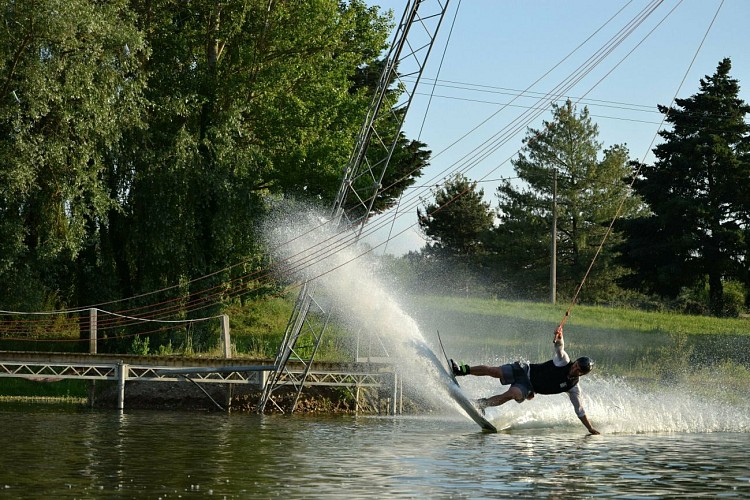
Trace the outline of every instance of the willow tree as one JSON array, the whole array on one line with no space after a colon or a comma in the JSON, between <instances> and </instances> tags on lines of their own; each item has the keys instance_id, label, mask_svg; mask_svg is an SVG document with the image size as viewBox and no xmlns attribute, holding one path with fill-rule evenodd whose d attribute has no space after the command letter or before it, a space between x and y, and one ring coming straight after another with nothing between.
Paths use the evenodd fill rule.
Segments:
<instances>
[{"instance_id":1,"label":"willow tree","mask_svg":"<svg viewBox=\"0 0 750 500\"><path fill-rule=\"evenodd\" d=\"M553 105L551 121L544 121L542 129L529 129L518 156L512 163L519 180L506 180L497 190L499 223L494 231L492 244L502 268L513 280L520 291L534 297L545 297L548 291L553 210L553 199L556 189L557 227L557 272L560 295L570 297L583 278L622 202L621 216L628 217L639 211L641 203L629 193L628 178L631 173L627 149L621 144L603 150L598 138L598 126L591 120L587 107L579 113L571 102L567 101L563 106ZM615 282L625 271L614 262L614 248L621 236L615 232L609 236L583 291L583 300L608 300L616 291Z\"/></svg>"}]
</instances>

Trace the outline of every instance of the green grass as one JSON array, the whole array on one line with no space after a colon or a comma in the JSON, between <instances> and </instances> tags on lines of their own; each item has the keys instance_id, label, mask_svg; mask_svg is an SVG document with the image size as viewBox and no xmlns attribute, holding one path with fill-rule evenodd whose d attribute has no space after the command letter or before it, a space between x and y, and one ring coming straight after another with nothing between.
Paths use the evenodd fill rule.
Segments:
<instances>
[{"instance_id":1,"label":"green grass","mask_svg":"<svg viewBox=\"0 0 750 500\"><path fill-rule=\"evenodd\" d=\"M243 305L237 304L230 306L226 312L229 316L231 341L234 351L237 355L260 358L271 358L275 356L277 347L281 340L294 305L293 299L275 297Z\"/></svg>"},{"instance_id":2,"label":"green grass","mask_svg":"<svg viewBox=\"0 0 750 500\"><path fill-rule=\"evenodd\" d=\"M234 305L227 310L230 320L231 340L233 351L237 356L273 359L276 355L293 310L295 296L269 298L242 306ZM322 338L316 360L333 361L347 359L346 342L347 333L338 326L330 324ZM295 350L302 356L309 358L315 339L309 334L305 333L309 330L305 327ZM307 318L316 333L323 328L320 319L311 315Z\"/></svg>"},{"instance_id":3,"label":"green grass","mask_svg":"<svg viewBox=\"0 0 750 500\"><path fill-rule=\"evenodd\" d=\"M597 306L574 305L566 324L597 329L601 331L621 331L649 333L700 335L750 335L750 318L720 318L684 315L670 313L641 311L632 309ZM450 310L459 313L470 313L546 322L553 324L560 324L570 304L560 304L556 305L541 303L428 296L417 299L421 305Z\"/></svg>"}]
</instances>

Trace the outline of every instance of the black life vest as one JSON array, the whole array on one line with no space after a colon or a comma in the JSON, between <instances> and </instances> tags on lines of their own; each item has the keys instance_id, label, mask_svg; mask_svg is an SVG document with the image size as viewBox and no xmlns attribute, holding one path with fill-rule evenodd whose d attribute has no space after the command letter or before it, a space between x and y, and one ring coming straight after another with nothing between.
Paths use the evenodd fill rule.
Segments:
<instances>
[{"instance_id":1,"label":"black life vest","mask_svg":"<svg viewBox=\"0 0 750 500\"><path fill-rule=\"evenodd\" d=\"M530 364L530 380L535 392L539 394L557 394L566 392L576 385L579 381L579 377L570 377L568 376L572 362L562 366L557 367L551 359L543 364Z\"/></svg>"}]
</instances>

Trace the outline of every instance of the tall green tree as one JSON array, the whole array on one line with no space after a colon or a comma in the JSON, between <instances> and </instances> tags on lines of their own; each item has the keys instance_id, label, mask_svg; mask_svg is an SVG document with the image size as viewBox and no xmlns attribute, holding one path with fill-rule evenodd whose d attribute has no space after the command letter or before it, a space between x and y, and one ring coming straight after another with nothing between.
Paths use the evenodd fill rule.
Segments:
<instances>
[{"instance_id":1,"label":"tall green tree","mask_svg":"<svg viewBox=\"0 0 750 500\"><path fill-rule=\"evenodd\" d=\"M570 296L583 278L610 224L622 203L622 216L629 217L639 210L640 202L630 194L627 181L631 172L628 162L628 152L624 145L615 145L602 151L602 145L598 140L598 126L592 121L586 107L579 113L571 102L567 101L563 106L553 106L551 121L544 121L541 129L529 129L518 157L512 163L520 182L507 180L497 189L499 223L493 233L492 247L504 272L511 276L516 286L527 295L543 298L549 291L551 232L553 217L553 197L556 177L557 233L557 265L558 287L560 294ZM615 233L610 235L580 296L584 301L607 300L617 291L612 284L626 271L615 263L613 246L621 237Z\"/></svg>"},{"instance_id":2,"label":"tall green tree","mask_svg":"<svg viewBox=\"0 0 750 500\"><path fill-rule=\"evenodd\" d=\"M127 246L126 263L133 291L145 291L215 272L235 262L260 258L256 228L267 197L284 195L331 200L369 99L365 92L350 92L356 68L373 62L385 44L388 20L358 1L347 3L332 1L299 3L251 1L235 2L159 0L135 4L141 25L154 54L144 65L149 75L147 94L150 104L147 133L136 131L129 139L126 162L133 169L121 233L113 236ZM217 284L230 278L226 273L212 275ZM193 285L196 291L212 287L204 281Z\"/></svg>"},{"instance_id":3,"label":"tall green tree","mask_svg":"<svg viewBox=\"0 0 750 500\"><path fill-rule=\"evenodd\" d=\"M485 285L482 270L485 237L492 227L494 219L494 214L488 202L484 201L484 190L477 189L478 183L469 180L460 173L446 181L443 187L435 193L435 201L425 205L424 210L418 209L417 213L419 226L430 241L421 252L422 267L436 276L428 276L424 283L430 282L433 289L440 289L449 293L455 292L468 293L478 285Z\"/></svg>"},{"instance_id":4,"label":"tall green tree","mask_svg":"<svg viewBox=\"0 0 750 500\"><path fill-rule=\"evenodd\" d=\"M5 2L0 11L2 18L0 44L0 193L0 287L7 291L0 295L6 307L29 309L56 307L75 299L76 260L97 243L99 231L108 223L108 214L119 209L118 199L110 193L111 153L118 145L124 127L137 127L140 123L144 80L138 70L141 58L146 57L148 50L126 0L95 2L84 0L39 0L32 2Z\"/></svg>"},{"instance_id":5,"label":"tall green tree","mask_svg":"<svg viewBox=\"0 0 750 500\"><path fill-rule=\"evenodd\" d=\"M746 230L750 221L750 195L747 186L750 181L750 125L747 121L750 106L739 98L739 83L729 75L731 68L731 59L724 59L718 65L715 73L700 80L700 91L688 98L676 99L673 107L658 106L672 128L659 132L664 141L653 150L657 161L652 165L644 165L635 188L641 194L653 213L650 217L639 219L626 226L629 238L626 262L638 270L639 284L648 290L669 296L676 296L682 287L702 284L706 278L709 289L709 307L713 314L720 315L723 310L723 280L730 278L746 280L748 245Z\"/></svg>"},{"instance_id":6,"label":"tall green tree","mask_svg":"<svg viewBox=\"0 0 750 500\"><path fill-rule=\"evenodd\" d=\"M419 227L433 241L429 246L432 253L455 257L470 256L480 253L484 234L491 229L494 217L489 203L483 200L484 191L476 188L478 184L459 174L447 181L435 195L435 202L426 205L423 210L417 210Z\"/></svg>"}]
</instances>

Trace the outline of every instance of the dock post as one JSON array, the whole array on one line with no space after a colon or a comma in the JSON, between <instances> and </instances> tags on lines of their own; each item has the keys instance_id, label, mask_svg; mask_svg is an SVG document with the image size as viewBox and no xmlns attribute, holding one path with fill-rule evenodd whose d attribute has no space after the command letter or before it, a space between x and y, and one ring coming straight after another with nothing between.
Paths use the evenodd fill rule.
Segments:
<instances>
[{"instance_id":1,"label":"dock post","mask_svg":"<svg viewBox=\"0 0 750 500\"><path fill-rule=\"evenodd\" d=\"M391 415L396 415L398 408L398 392L399 394L398 385L398 373L394 370L393 377L393 391L391 411Z\"/></svg>"},{"instance_id":2,"label":"dock post","mask_svg":"<svg viewBox=\"0 0 750 500\"><path fill-rule=\"evenodd\" d=\"M398 414L403 414L403 379L399 379L399 407Z\"/></svg>"},{"instance_id":3,"label":"dock post","mask_svg":"<svg viewBox=\"0 0 750 500\"><path fill-rule=\"evenodd\" d=\"M119 410L123 410L125 402L125 384L128 374L129 369L127 364L125 364L120 361L117 366L118 386L118 400L117 404Z\"/></svg>"},{"instance_id":4,"label":"dock post","mask_svg":"<svg viewBox=\"0 0 750 500\"><path fill-rule=\"evenodd\" d=\"M360 409L360 387L358 384L355 389L355 414L358 414Z\"/></svg>"},{"instance_id":5,"label":"dock post","mask_svg":"<svg viewBox=\"0 0 750 500\"><path fill-rule=\"evenodd\" d=\"M97 331L98 327L98 323L97 308L89 308L89 350L90 354L96 354L98 346L97 342L98 335ZM88 384L88 391L89 395L88 400L90 408L93 408L95 404L96 384L96 380L90 380Z\"/></svg>"},{"instance_id":6,"label":"dock post","mask_svg":"<svg viewBox=\"0 0 750 500\"><path fill-rule=\"evenodd\" d=\"M224 358L227 359L231 358L230 330L229 319L228 315L222 313L221 318L222 339L224 354ZM233 384L225 384L226 400L225 404L228 412L231 410L231 405L233 394Z\"/></svg>"}]
</instances>

